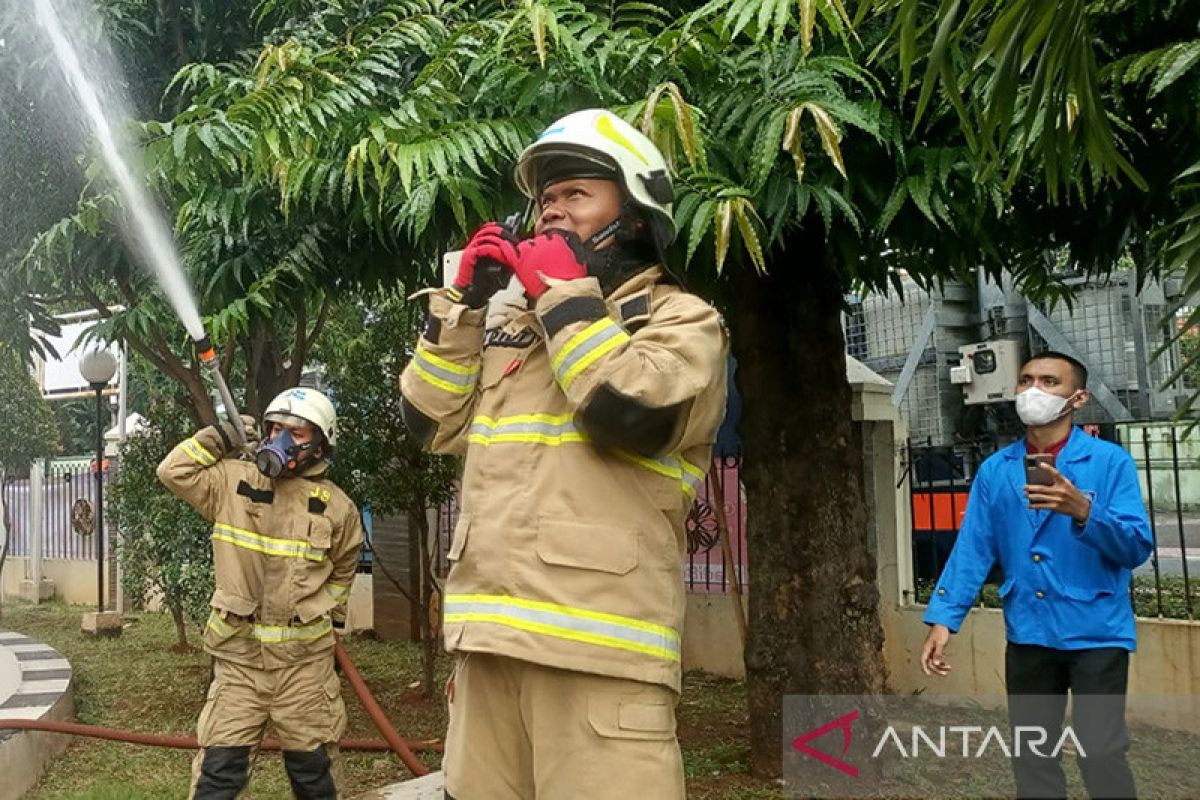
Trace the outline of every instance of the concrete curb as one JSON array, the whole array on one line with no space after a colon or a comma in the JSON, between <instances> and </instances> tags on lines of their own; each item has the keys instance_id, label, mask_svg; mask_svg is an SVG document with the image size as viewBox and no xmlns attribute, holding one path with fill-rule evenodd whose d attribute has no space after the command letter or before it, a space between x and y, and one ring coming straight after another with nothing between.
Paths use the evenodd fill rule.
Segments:
<instances>
[{"instance_id":1,"label":"concrete curb","mask_svg":"<svg viewBox=\"0 0 1200 800\"><path fill-rule=\"evenodd\" d=\"M21 634L0 630L0 719L40 719L56 721L68 721L74 718L72 671L69 662L56 650ZM66 749L70 736L39 731L0 730L0 773L4 778L0 783L0 800L15 800L35 785L52 757Z\"/></svg>"},{"instance_id":2,"label":"concrete curb","mask_svg":"<svg viewBox=\"0 0 1200 800\"><path fill-rule=\"evenodd\" d=\"M439 771L429 775L379 789L360 796L357 800L442 800L445 796L443 786L443 774Z\"/></svg>"}]
</instances>

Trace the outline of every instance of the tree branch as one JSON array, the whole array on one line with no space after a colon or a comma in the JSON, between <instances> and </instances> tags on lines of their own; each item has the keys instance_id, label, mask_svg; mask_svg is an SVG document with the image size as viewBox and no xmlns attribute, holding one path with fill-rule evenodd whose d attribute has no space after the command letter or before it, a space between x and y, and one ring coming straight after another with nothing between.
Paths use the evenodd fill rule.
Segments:
<instances>
[{"instance_id":1,"label":"tree branch","mask_svg":"<svg viewBox=\"0 0 1200 800\"><path fill-rule=\"evenodd\" d=\"M332 296L326 293L316 321L311 332L307 335L307 343L309 347L316 342L323 330L327 322L331 308L332 302ZM307 358L307 349L305 355Z\"/></svg>"}]
</instances>

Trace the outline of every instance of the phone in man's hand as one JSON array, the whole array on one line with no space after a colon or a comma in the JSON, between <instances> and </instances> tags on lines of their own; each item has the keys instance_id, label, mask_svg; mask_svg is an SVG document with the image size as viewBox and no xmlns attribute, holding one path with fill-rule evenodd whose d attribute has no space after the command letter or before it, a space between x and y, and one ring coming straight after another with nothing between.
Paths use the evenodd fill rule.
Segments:
<instances>
[{"instance_id":1,"label":"phone in man's hand","mask_svg":"<svg viewBox=\"0 0 1200 800\"><path fill-rule=\"evenodd\" d=\"M1026 481L1027 485L1053 485L1054 480L1052 474L1047 470L1042 468L1043 464L1055 467L1055 455L1051 453L1038 453L1036 454L1026 454L1025 459Z\"/></svg>"}]
</instances>

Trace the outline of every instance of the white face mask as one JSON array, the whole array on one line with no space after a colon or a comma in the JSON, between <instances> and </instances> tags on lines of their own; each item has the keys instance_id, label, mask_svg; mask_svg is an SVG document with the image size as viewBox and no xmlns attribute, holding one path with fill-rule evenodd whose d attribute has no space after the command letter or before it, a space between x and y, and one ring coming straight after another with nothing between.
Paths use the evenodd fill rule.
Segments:
<instances>
[{"instance_id":1,"label":"white face mask","mask_svg":"<svg viewBox=\"0 0 1200 800\"><path fill-rule=\"evenodd\" d=\"M1050 394L1036 387L1032 387L1016 395L1015 401L1017 414L1025 425L1031 427L1045 426L1054 422L1072 410L1068 404L1076 397L1078 391L1067 397Z\"/></svg>"}]
</instances>

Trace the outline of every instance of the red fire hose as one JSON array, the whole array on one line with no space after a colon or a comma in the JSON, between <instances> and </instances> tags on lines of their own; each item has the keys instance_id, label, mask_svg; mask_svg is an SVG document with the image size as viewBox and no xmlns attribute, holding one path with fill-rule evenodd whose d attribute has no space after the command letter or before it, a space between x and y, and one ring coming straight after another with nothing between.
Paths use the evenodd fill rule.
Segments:
<instances>
[{"instance_id":1,"label":"red fire hose","mask_svg":"<svg viewBox=\"0 0 1200 800\"><path fill-rule=\"evenodd\" d=\"M343 739L338 746L345 751L394 752L415 777L429 774L430 769L415 756L414 752L443 752L440 742L405 739L400 737L372 695L364 680L339 640L335 641L334 656L358 698L385 740ZM195 737L138 733L79 723L21 719L0 720L0 729L25 730L37 730L83 736L150 746L184 749L198 749L199 745ZM261 745L262 750L279 750L279 740L267 739Z\"/></svg>"},{"instance_id":2,"label":"red fire hose","mask_svg":"<svg viewBox=\"0 0 1200 800\"><path fill-rule=\"evenodd\" d=\"M79 723L24 719L0 720L0 729L46 731L151 746L181 749L199 749L197 739L193 736L181 736L137 733L100 726ZM339 748L344 751L371 752L387 752L393 749L386 741L362 739L344 739L339 742ZM442 746L440 742L410 740L404 740L409 749L415 752L442 752ZM274 739L265 739L260 746L261 750L274 751L281 749L279 741Z\"/></svg>"},{"instance_id":3,"label":"red fire hose","mask_svg":"<svg viewBox=\"0 0 1200 800\"><path fill-rule=\"evenodd\" d=\"M335 640L334 656L362 705L392 750L416 778L429 774L430 769L417 758L407 744L398 734L374 698L362 677L344 648L340 640Z\"/></svg>"}]
</instances>

